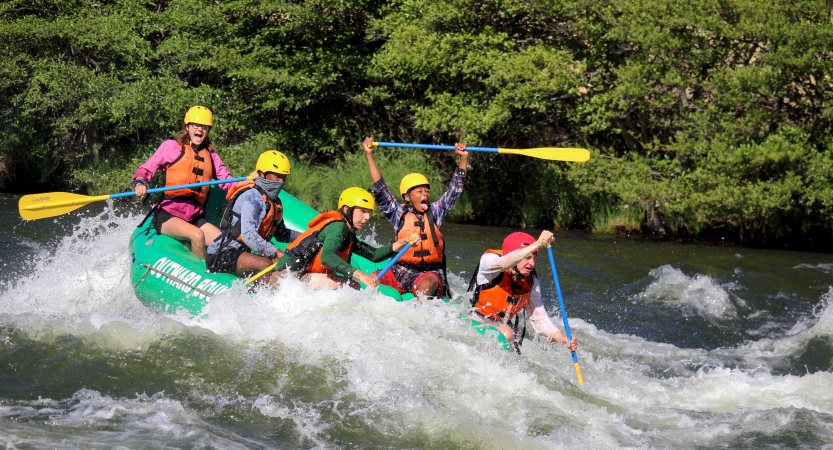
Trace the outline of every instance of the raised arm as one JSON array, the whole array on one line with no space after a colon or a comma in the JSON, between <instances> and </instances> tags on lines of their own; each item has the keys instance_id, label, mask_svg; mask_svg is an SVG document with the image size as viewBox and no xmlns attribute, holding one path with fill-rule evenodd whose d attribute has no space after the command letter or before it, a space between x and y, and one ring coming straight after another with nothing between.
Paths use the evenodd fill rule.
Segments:
<instances>
[{"instance_id":1,"label":"raised arm","mask_svg":"<svg viewBox=\"0 0 833 450\"><path fill-rule=\"evenodd\" d=\"M469 152L465 150L466 148L466 143L455 143L455 147L454 152L461 157L457 167L463 170L467 170L467 163Z\"/></svg>"},{"instance_id":2,"label":"raised arm","mask_svg":"<svg viewBox=\"0 0 833 450\"><path fill-rule=\"evenodd\" d=\"M371 178L373 183L377 183L383 177L377 165L373 156L373 148L372 144L373 140L372 137L367 137L362 141L362 146L365 153Z\"/></svg>"},{"instance_id":3,"label":"raised arm","mask_svg":"<svg viewBox=\"0 0 833 450\"><path fill-rule=\"evenodd\" d=\"M530 254L538 250L547 243L551 243L554 239L553 233L545 229L534 244L526 246L502 256L496 260L492 267L487 268L493 271L502 271L507 270L519 263Z\"/></svg>"}]
</instances>

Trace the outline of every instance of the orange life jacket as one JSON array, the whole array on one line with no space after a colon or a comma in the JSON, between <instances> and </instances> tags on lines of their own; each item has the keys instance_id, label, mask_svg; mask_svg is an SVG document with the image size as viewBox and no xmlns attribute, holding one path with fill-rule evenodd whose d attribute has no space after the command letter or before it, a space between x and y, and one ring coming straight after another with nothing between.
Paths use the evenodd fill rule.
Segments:
<instances>
[{"instance_id":1,"label":"orange life jacket","mask_svg":"<svg viewBox=\"0 0 833 450\"><path fill-rule=\"evenodd\" d=\"M334 273L334 271L323 265L321 261L321 250L323 243L316 238L323 228L331 223L339 221L344 222L344 219L339 211L330 211L321 214L312 219L308 224L308 229L302 233L286 247L286 253L298 263L307 263L302 273ZM350 239L347 245L337 253L339 257L348 262L352 251L352 239Z\"/></svg>"},{"instance_id":2,"label":"orange life jacket","mask_svg":"<svg viewBox=\"0 0 833 450\"><path fill-rule=\"evenodd\" d=\"M513 281L511 269L502 273L489 283L484 285L477 285L472 298L472 304L477 312L485 317L496 321L503 322L510 320L521 311L530 299L533 285L533 276L520 276L517 281ZM483 254L491 254L503 255L503 251L490 249ZM472 280L476 281L477 269Z\"/></svg>"},{"instance_id":3,"label":"orange life jacket","mask_svg":"<svg viewBox=\"0 0 833 450\"><path fill-rule=\"evenodd\" d=\"M210 153L206 148L195 152L189 144L181 145L181 155L165 169L165 186L173 186L203 182L211 180L214 176L213 166ZM204 204L211 186L202 186L202 187L179 189L165 192L165 198L177 198L194 199L200 204Z\"/></svg>"},{"instance_id":4,"label":"orange life jacket","mask_svg":"<svg viewBox=\"0 0 833 450\"><path fill-rule=\"evenodd\" d=\"M261 192L264 201L266 205L267 211L265 216L258 228L258 234L263 238L267 240L272 238L282 218L283 214L282 202L278 197L274 202L265 194ZM239 197L244 192L253 188L258 189L253 179L247 179L247 180L237 184L227 193L226 198L229 202L227 206L227 211L233 216L237 216L238 219L235 225L230 224L231 220L227 223L221 224L221 230L225 224L229 227L231 237L242 243L244 243L240 229L241 225L241 218L238 213L233 211L234 204Z\"/></svg>"},{"instance_id":5,"label":"orange life jacket","mask_svg":"<svg viewBox=\"0 0 833 450\"><path fill-rule=\"evenodd\" d=\"M410 209L403 216L403 224L401 229L397 233L396 240L406 239L410 238L413 234L418 234L422 240L417 244L413 246L397 261L404 264L413 265L440 263L444 262L444 240L442 234L436 225L430 212L430 210L423 213L423 219L419 220L418 216Z\"/></svg>"}]
</instances>

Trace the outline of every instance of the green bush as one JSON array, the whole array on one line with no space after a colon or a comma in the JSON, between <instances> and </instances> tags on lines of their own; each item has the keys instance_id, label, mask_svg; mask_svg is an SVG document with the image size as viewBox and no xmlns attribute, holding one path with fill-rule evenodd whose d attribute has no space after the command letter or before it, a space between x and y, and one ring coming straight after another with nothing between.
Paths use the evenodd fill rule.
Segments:
<instances>
[{"instance_id":1,"label":"green bush","mask_svg":"<svg viewBox=\"0 0 833 450\"><path fill-rule=\"evenodd\" d=\"M120 183L163 140L180 129L186 108L199 103L214 109L217 121L212 137L234 173L246 169L261 148L279 148L297 161L298 171L290 181L317 207L331 203L342 186L365 183L358 143L367 134L386 141L475 144L519 148L562 146L590 148L594 157L585 164L550 163L523 157L475 155L463 204L455 208L451 219L506 226L553 226L610 232L620 230L687 236L721 236L759 244L787 240L817 248L833 249L833 157L829 135L833 125L833 63L830 6L821 0L803 2L738 0L683 2L668 0L543 0L409 0L405 2L365 0L286 2L183 0L157 1L117 0L11 0L0 4L0 167L0 188L28 191L51 187L112 190L130 188ZM383 171L393 183L410 167L421 167L443 185L456 162L449 154L397 152L384 161Z\"/></svg>"}]
</instances>

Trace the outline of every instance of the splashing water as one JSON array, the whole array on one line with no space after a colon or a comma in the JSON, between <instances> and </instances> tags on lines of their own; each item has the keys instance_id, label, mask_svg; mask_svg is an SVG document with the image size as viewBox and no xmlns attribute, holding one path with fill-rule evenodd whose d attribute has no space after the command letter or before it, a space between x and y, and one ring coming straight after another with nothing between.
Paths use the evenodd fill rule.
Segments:
<instances>
[{"instance_id":1,"label":"splashing water","mask_svg":"<svg viewBox=\"0 0 833 450\"><path fill-rule=\"evenodd\" d=\"M669 265L665 265L651 271L649 275L656 280L637 296L637 300L646 303L653 303L677 306L682 311L690 311L717 320L736 317L737 313L728 293L724 288L716 284L711 277L698 274L692 277L688 277L680 270Z\"/></svg>"},{"instance_id":2,"label":"splashing water","mask_svg":"<svg viewBox=\"0 0 833 450\"><path fill-rule=\"evenodd\" d=\"M578 387L568 351L536 339L526 341L521 357L474 333L459 317L468 308L465 297L448 302L398 303L374 291L312 290L295 279L285 279L277 289L249 295L239 286L213 298L200 316L165 315L147 308L134 297L128 274L127 239L141 217L107 211L81 219L71 232L31 258L31 273L6 283L0 292L0 441L17 448L180 447L241 448L261 447L350 448L658 448L765 447L789 440L807 448L820 448L833 440L833 374L820 360L813 370L802 370L809 348L831 360L833 335L829 287L784 330L736 345L711 349L679 347L638 335L608 332L609 324L572 302L570 327L579 340L579 356L586 385ZM736 327L753 314L777 320L775 312L732 296L737 290L752 298L742 277L729 283L711 275L688 276L669 264L645 270L651 282L628 301L657 308L668 308ZM544 292L548 309L560 326L553 292ZM465 292L465 280L453 272L450 277L455 292ZM583 264L579 259L566 263L561 278L571 280L571 265ZM470 264L479 254L452 249ZM447 224L449 239L466 231ZM490 239L498 242L504 231L496 229ZM569 300L581 296L566 285ZM603 294L587 295L603 303Z\"/></svg>"}]
</instances>

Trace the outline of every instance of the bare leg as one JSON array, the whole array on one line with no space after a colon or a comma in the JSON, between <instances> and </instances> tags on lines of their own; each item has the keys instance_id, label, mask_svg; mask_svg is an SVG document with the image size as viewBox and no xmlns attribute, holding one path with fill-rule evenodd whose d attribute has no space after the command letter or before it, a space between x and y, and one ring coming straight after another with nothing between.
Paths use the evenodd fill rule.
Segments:
<instances>
[{"instance_id":1,"label":"bare leg","mask_svg":"<svg viewBox=\"0 0 833 450\"><path fill-rule=\"evenodd\" d=\"M266 286L272 289L274 289L278 287L283 276L287 274L288 269L281 269L283 270L271 271L260 277L255 283L259 286Z\"/></svg>"},{"instance_id":2,"label":"bare leg","mask_svg":"<svg viewBox=\"0 0 833 450\"><path fill-rule=\"evenodd\" d=\"M219 228L210 223L206 223L199 228L204 232L205 247L209 246L214 242L221 232Z\"/></svg>"},{"instance_id":3,"label":"bare leg","mask_svg":"<svg viewBox=\"0 0 833 450\"><path fill-rule=\"evenodd\" d=\"M355 289L360 289L360 285L353 280L349 280L343 277L332 274L312 273L308 273L301 277L301 280L307 283L312 288L316 289L322 287L327 287L331 289L337 289L342 287L346 284Z\"/></svg>"},{"instance_id":4,"label":"bare leg","mask_svg":"<svg viewBox=\"0 0 833 450\"><path fill-rule=\"evenodd\" d=\"M511 326L507 325L495 325L493 326L499 330L504 336L508 342L512 342L514 339L514 332Z\"/></svg>"},{"instance_id":5,"label":"bare leg","mask_svg":"<svg viewBox=\"0 0 833 450\"><path fill-rule=\"evenodd\" d=\"M236 274L240 277L250 276L255 273L258 273L273 264L273 260L247 252L245 252L240 254L236 266Z\"/></svg>"},{"instance_id":6,"label":"bare leg","mask_svg":"<svg viewBox=\"0 0 833 450\"><path fill-rule=\"evenodd\" d=\"M502 324L498 322L487 319L480 317L475 317L471 315L469 317L474 320L484 325L490 326L498 330L505 338L509 342L513 342L515 335L512 327L506 324Z\"/></svg>"},{"instance_id":7,"label":"bare leg","mask_svg":"<svg viewBox=\"0 0 833 450\"><path fill-rule=\"evenodd\" d=\"M160 230L161 234L172 237L179 240L186 240L191 242L191 251L200 258L205 259L205 234L201 229L177 217L173 217L163 223Z\"/></svg>"}]
</instances>

